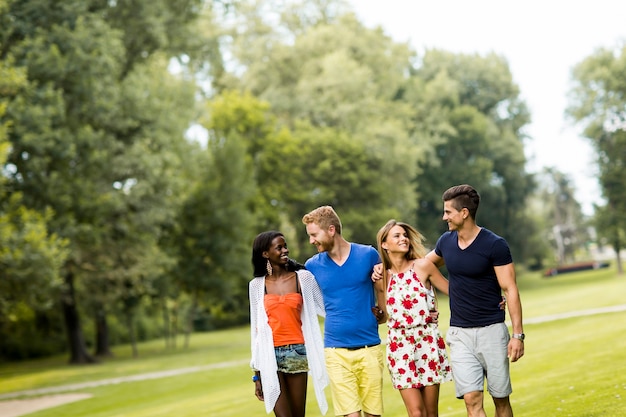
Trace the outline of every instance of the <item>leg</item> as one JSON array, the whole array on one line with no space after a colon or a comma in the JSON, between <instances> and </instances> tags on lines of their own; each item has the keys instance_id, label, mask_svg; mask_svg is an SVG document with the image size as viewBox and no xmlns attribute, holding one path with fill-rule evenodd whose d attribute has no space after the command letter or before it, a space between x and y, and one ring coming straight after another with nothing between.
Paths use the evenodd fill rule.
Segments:
<instances>
[{"instance_id":1,"label":"leg","mask_svg":"<svg viewBox=\"0 0 626 417\"><path fill-rule=\"evenodd\" d=\"M504 398L493 398L494 403L495 407L495 417L513 417L513 413L511 405L509 400L509 396Z\"/></svg>"},{"instance_id":2,"label":"leg","mask_svg":"<svg viewBox=\"0 0 626 417\"><path fill-rule=\"evenodd\" d=\"M423 391L419 389L415 388L400 389L399 391L403 401L406 408L408 417L424 417L427 415L423 397L422 398Z\"/></svg>"},{"instance_id":3,"label":"leg","mask_svg":"<svg viewBox=\"0 0 626 417\"><path fill-rule=\"evenodd\" d=\"M299 373L293 374L278 372L281 393L275 405L274 410L276 417L305 417L307 382L307 373Z\"/></svg>"},{"instance_id":4,"label":"leg","mask_svg":"<svg viewBox=\"0 0 626 417\"><path fill-rule=\"evenodd\" d=\"M483 391L474 391L472 392L466 393L463 397L466 407L468 417L486 417L483 405Z\"/></svg>"},{"instance_id":5,"label":"leg","mask_svg":"<svg viewBox=\"0 0 626 417\"><path fill-rule=\"evenodd\" d=\"M358 398L358 387L356 377L352 369L354 357L354 352L343 349L325 348L325 356L326 366L330 381L330 389L334 410L334 414L338 416L361 417L360 406Z\"/></svg>"},{"instance_id":6,"label":"leg","mask_svg":"<svg viewBox=\"0 0 626 417\"><path fill-rule=\"evenodd\" d=\"M440 387L439 383L434 385L427 386L422 389L422 395L424 402L427 417L438 417L438 404Z\"/></svg>"},{"instance_id":7,"label":"leg","mask_svg":"<svg viewBox=\"0 0 626 417\"><path fill-rule=\"evenodd\" d=\"M278 398L274 407L274 413L276 417L292 417L289 396L288 391L287 393L288 385L286 379L286 374L279 371L278 376L280 387L280 394Z\"/></svg>"},{"instance_id":8,"label":"leg","mask_svg":"<svg viewBox=\"0 0 626 417\"><path fill-rule=\"evenodd\" d=\"M383 386L384 352L382 346L375 346L359 350L361 357L360 364L358 371L359 396L361 401L364 417L379 417L383 412L383 402L382 398Z\"/></svg>"},{"instance_id":9,"label":"leg","mask_svg":"<svg viewBox=\"0 0 626 417\"><path fill-rule=\"evenodd\" d=\"M288 394L292 417L305 417L307 387L307 372L300 372L302 373L289 374L285 374L285 379L287 383L287 394Z\"/></svg>"}]
</instances>

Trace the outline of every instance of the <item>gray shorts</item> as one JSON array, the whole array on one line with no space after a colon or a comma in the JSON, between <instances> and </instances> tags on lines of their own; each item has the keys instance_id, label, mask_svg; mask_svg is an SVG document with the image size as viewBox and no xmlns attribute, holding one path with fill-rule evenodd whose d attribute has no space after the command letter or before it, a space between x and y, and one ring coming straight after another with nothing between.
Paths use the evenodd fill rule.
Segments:
<instances>
[{"instance_id":1,"label":"gray shorts","mask_svg":"<svg viewBox=\"0 0 626 417\"><path fill-rule=\"evenodd\" d=\"M509 369L509 360L507 356L507 348L510 337L507 326L503 323L498 323L486 327L468 328L450 327L447 333L446 340L450 348L450 360L457 398L462 398L467 393L484 390L484 382L486 377L488 390L493 398L504 398L509 396L512 391Z\"/></svg>"}]
</instances>

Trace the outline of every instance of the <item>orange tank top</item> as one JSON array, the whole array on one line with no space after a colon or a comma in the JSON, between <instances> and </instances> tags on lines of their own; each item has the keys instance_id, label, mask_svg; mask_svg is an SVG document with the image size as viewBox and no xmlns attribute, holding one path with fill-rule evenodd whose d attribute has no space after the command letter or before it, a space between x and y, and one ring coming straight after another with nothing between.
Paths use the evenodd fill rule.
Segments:
<instances>
[{"instance_id":1,"label":"orange tank top","mask_svg":"<svg viewBox=\"0 0 626 417\"><path fill-rule=\"evenodd\" d=\"M272 294L265 294L264 299L264 305L267 313L269 325L272 330L275 347L291 344L299 344L304 343L302 328L301 314L303 303L302 295L298 293L289 293L284 295Z\"/></svg>"}]
</instances>

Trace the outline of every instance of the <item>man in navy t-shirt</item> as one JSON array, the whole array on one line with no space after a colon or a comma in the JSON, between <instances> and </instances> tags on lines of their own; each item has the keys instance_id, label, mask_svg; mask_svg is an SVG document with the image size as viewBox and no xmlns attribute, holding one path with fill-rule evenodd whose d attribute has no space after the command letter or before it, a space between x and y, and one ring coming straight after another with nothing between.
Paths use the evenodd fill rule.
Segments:
<instances>
[{"instance_id":1,"label":"man in navy t-shirt","mask_svg":"<svg viewBox=\"0 0 626 417\"><path fill-rule=\"evenodd\" d=\"M485 375L489 392L493 399L497 417L508 417L513 415L509 397L512 391L509 368L509 358L513 363L524 355L524 337L522 321L522 309L513 261L507 242L501 237L487 229L477 226L475 219L480 200L478 192L469 185L458 185L446 190L443 195L444 207L443 220L447 222L449 230L438 239L435 249L426 257L439 267L445 265L448 271L451 320L446 339L450 349L450 358L457 397L464 399L468 416L486 416L483 406ZM505 323L505 313L500 307L502 292L506 296L512 325L512 338Z\"/></svg>"}]
</instances>

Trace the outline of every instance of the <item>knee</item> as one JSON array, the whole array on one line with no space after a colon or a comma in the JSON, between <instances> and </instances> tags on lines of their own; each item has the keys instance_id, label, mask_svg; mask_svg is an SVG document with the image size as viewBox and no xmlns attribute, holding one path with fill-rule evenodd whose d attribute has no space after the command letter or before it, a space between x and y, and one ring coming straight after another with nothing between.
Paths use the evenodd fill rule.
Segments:
<instances>
[{"instance_id":1,"label":"knee","mask_svg":"<svg viewBox=\"0 0 626 417\"><path fill-rule=\"evenodd\" d=\"M415 409L411 410L407 410L409 411L408 414L409 417L427 417L427 413L422 409Z\"/></svg>"},{"instance_id":2,"label":"knee","mask_svg":"<svg viewBox=\"0 0 626 417\"><path fill-rule=\"evenodd\" d=\"M463 397L465 403L468 410L479 409L483 407L483 393L480 391L476 391L465 394Z\"/></svg>"}]
</instances>

